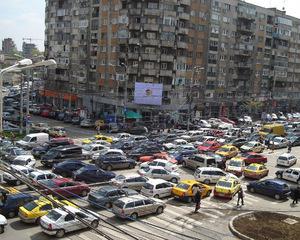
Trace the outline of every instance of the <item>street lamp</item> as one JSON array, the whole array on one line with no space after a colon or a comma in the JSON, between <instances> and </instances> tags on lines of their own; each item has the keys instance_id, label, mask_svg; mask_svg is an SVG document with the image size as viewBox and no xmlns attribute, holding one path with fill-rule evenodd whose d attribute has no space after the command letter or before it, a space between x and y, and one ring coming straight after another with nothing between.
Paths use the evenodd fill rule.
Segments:
<instances>
[{"instance_id":1,"label":"street lamp","mask_svg":"<svg viewBox=\"0 0 300 240\"><path fill-rule=\"evenodd\" d=\"M188 104L189 102L188 109L188 117L187 130L190 130L191 116L191 111L193 99L192 92L192 85L194 80L194 76L195 72L199 72L200 70L204 70L204 67L196 66L193 68L192 77L189 84L189 91Z\"/></svg>"},{"instance_id":2,"label":"street lamp","mask_svg":"<svg viewBox=\"0 0 300 240\"><path fill-rule=\"evenodd\" d=\"M127 89L128 83L127 79L128 81L127 76L127 65L124 63L120 63L120 67L121 66L125 67L125 84L124 89L125 87L124 92L124 114L123 123L125 126L126 120L126 112L127 96Z\"/></svg>"},{"instance_id":3,"label":"street lamp","mask_svg":"<svg viewBox=\"0 0 300 240\"><path fill-rule=\"evenodd\" d=\"M32 60L28 59L22 59L15 64L9 67L5 68L0 71L0 133L4 132L3 131L3 94L2 90L3 86L3 78L4 74L14 70L18 68L20 66L27 66L32 64Z\"/></svg>"}]
</instances>

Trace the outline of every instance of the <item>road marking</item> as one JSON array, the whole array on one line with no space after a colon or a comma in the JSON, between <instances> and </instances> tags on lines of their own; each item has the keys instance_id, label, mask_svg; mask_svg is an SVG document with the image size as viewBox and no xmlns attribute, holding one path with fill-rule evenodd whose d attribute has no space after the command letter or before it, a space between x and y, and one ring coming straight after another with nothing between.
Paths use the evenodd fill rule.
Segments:
<instances>
[{"instance_id":1,"label":"road marking","mask_svg":"<svg viewBox=\"0 0 300 240\"><path fill-rule=\"evenodd\" d=\"M85 235L83 235L87 233L84 233L80 234L77 236L85 240L92 240L92 239L88 237Z\"/></svg>"},{"instance_id":2,"label":"road marking","mask_svg":"<svg viewBox=\"0 0 300 240\"><path fill-rule=\"evenodd\" d=\"M190 224L197 225L202 225L202 223L200 224L198 223L201 223L196 220L192 218L185 216L183 216L181 212L180 214L177 209L177 211L170 210L170 208L166 208L165 211L166 212L169 214L180 218L181 219L176 219L176 221L184 221L182 220L190 221L194 220L195 221ZM194 209L190 209L188 213L191 214L193 214ZM201 213L203 212L198 212Z\"/></svg>"}]
</instances>

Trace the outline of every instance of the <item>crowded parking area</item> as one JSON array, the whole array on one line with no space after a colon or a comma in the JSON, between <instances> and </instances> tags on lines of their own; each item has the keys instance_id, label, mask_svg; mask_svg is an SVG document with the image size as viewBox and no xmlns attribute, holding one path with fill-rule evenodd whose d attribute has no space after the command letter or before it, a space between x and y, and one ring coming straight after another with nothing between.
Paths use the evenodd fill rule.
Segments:
<instances>
[{"instance_id":1,"label":"crowded parking area","mask_svg":"<svg viewBox=\"0 0 300 240\"><path fill-rule=\"evenodd\" d=\"M70 239L95 239L93 232L83 230L89 228L98 229L116 239L171 239L218 239L231 239L232 235L227 228L228 221L234 216L244 211L266 210L287 212L298 205L290 200L297 194L300 181L299 153L298 142L299 117L295 114L281 119L271 119L267 121L256 121L247 116L235 122L226 118L220 119L194 120L192 130L187 130L187 126L181 125L180 130L174 126L168 126L164 129L152 129L142 122L130 123L125 127L120 124L114 134L106 129L97 129L97 124L87 129L59 119L52 119L47 116L33 116L29 134L19 140L2 137L0 148L1 159L1 187L0 226L4 236L11 234L31 236L42 239L66 237ZM200 208L195 214L195 187L200 189L201 201ZM243 195L243 205L237 204L237 196L242 189ZM133 135L129 129L133 126L140 131Z\"/></svg>"}]
</instances>

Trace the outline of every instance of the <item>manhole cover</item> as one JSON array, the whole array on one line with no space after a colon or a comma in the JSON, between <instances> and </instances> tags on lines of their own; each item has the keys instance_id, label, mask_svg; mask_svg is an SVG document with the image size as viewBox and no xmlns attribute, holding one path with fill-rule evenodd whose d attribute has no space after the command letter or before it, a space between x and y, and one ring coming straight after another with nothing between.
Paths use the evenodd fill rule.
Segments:
<instances>
[{"instance_id":1,"label":"manhole cover","mask_svg":"<svg viewBox=\"0 0 300 240\"><path fill-rule=\"evenodd\" d=\"M284 222L291 225L298 223L298 221L294 219L288 218L284 219L283 222Z\"/></svg>"}]
</instances>

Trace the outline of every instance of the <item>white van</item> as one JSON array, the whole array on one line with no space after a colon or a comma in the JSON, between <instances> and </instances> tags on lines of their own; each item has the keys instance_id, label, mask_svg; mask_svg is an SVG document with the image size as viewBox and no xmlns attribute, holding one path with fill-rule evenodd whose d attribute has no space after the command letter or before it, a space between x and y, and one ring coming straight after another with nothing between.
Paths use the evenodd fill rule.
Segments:
<instances>
[{"instance_id":1,"label":"white van","mask_svg":"<svg viewBox=\"0 0 300 240\"><path fill-rule=\"evenodd\" d=\"M279 165L289 167L295 164L296 164L297 160L297 158L293 155L289 153L284 153L280 155L277 159L277 165Z\"/></svg>"},{"instance_id":2,"label":"white van","mask_svg":"<svg viewBox=\"0 0 300 240\"><path fill-rule=\"evenodd\" d=\"M141 194L149 197L162 198L171 196L172 189L174 186L174 184L162 179L149 179L146 183L142 188L141 190Z\"/></svg>"},{"instance_id":3,"label":"white van","mask_svg":"<svg viewBox=\"0 0 300 240\"><path fill-rule=\"evenodd\" d=\"M29 134L24 137L23 140L21 140L17 141L16 145L24 149L32 149L32 148L45 143L49 141L49 134L45 133L32 133L34 134Z\"/></svg>"}]
</instances>

